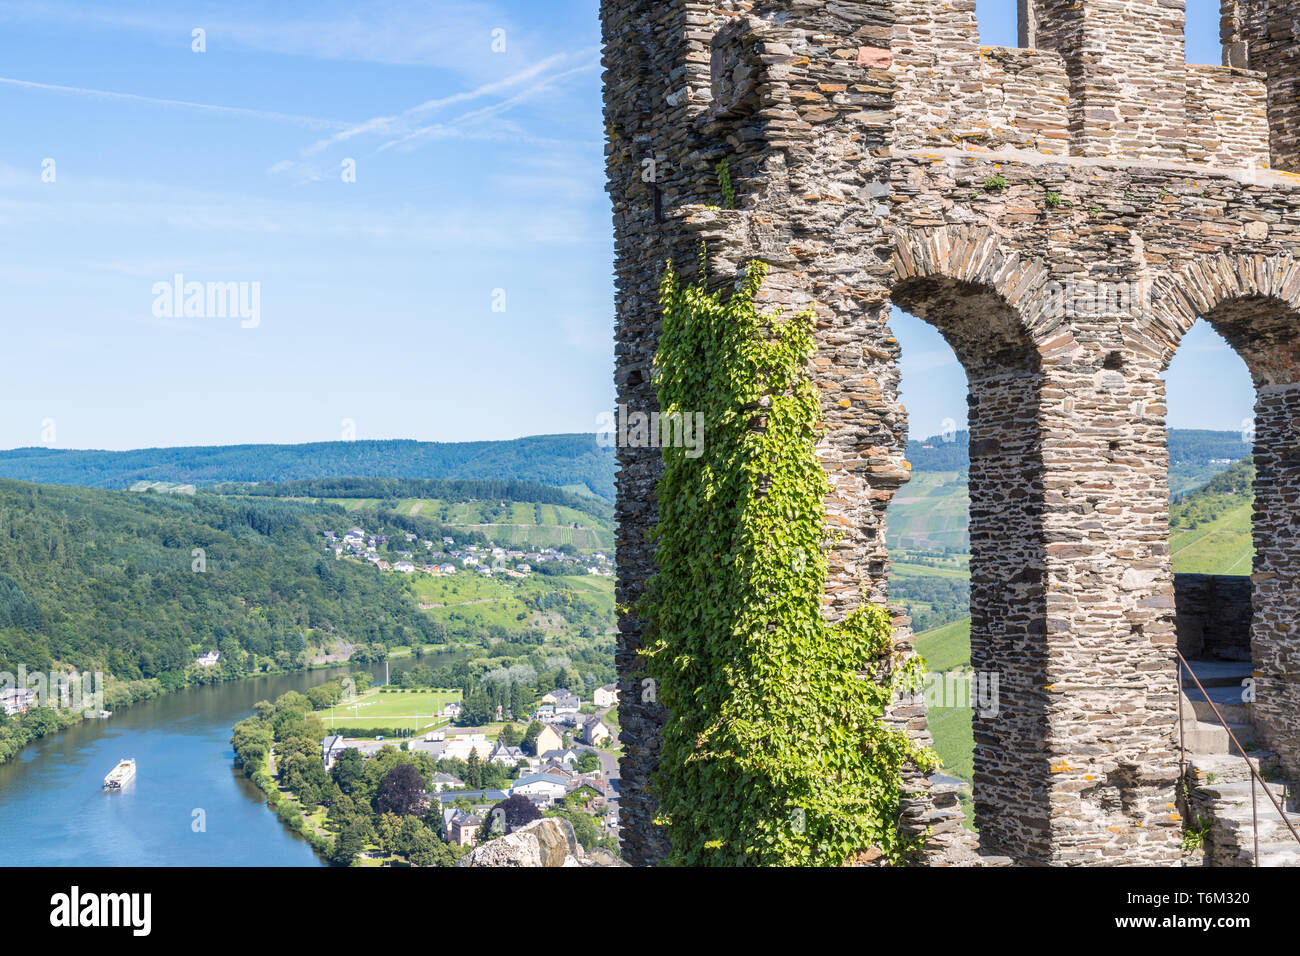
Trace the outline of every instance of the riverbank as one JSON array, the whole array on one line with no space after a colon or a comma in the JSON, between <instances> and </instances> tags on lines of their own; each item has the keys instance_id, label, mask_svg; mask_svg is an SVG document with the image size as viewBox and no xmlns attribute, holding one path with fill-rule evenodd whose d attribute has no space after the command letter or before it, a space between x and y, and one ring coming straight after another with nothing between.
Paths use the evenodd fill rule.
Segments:
<instances>
[{"instance_id":1,"label":"riverbank","mask_svg":"<svg viewBox=\"0 0 1300 956\"><path fill-rule=\"evenodd\" d=\"M305 812L297 798L290 792L279 787L272 770L273 752L269 752L262 764L249 773L244 767L245 776L265 795L267 808L272 809L283 824L310 844L324 863L334 851L334 839L326 833L322 827Z\"/></svg>"},{"instance_id":2,"label":"riverbank","mask_svg":"<svg viewBox=\"0 0 1300 956\"><path fill-rule=\"evenodd\" d=\"M187 676L187 681L167 686L157 678L129 681L107 677L104 692L104 710L114 714L146 701L177 693L215 685L259 678L282 676L352 666L372 666L375 661L350 662L310 664L293 667L278 667L250 674L214 674L204 670ZM0 715L0 767L14 759L28 746L51 735L63 732L86 721L100 720L97 710L77 712L65 708L43 705L13 716Z\"/></svg>"}]
</instances>

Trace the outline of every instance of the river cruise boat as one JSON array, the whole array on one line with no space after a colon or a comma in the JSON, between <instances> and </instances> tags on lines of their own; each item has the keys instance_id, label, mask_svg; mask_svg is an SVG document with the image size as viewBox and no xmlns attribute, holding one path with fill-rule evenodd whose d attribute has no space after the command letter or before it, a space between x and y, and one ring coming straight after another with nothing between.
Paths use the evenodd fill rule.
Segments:
<instances>
[{"instance_id":1,"label":"river cruise boat","mask_svg":"<svg viewBox=\"0 0 1300 956\"><path fill-rule=\"evenodd\" d=\"M104 790L109 791L120 790L136 776L136 763L134 759L122 759L118 764L104 779Z\"/></svg>"}]
</instances>

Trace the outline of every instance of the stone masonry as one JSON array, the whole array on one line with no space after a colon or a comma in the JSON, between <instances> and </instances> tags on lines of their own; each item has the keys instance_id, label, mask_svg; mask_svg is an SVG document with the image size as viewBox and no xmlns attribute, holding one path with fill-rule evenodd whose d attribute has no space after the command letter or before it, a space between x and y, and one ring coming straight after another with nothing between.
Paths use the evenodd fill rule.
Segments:
<instances>
[{"instance_id":1,"label":"stone masonry","mask_svg":"<svg viewBox=\"0 0 1300 956\"><path fill-rule=\"evenodd\" d=\"M999 714L975 719L975 803L981 853L1047 866L1178 863L1174 581L1169 556L1164 372L1190 325L1204 317L1238 350L1257 384L1254 613L1250 640L1257 680L1256 726L1293 780L1300 777L1300 287L1300 13L1271 0L1224 0L1225 67L1185 65L1183 0L1026 0L1021 15L1023 50L981 47L972 0L603 0L608 174L616 237L617 401L640 411L656 407L650 372L658 328L657 284L666 259L691 276L707 242L709 281L726 286L755 258L772 266L761 307L816 312L818 349L809 369L824 401L819 454L834 488L825 508L835 538L824 608L835 619L864 602L888 603L885 508L909 474L891 306L929 321L951 344L969 379L973 666L1000 674ZM620 642L624 857L634 864L654 863L665 852L650 785L664 714L638 667L639 622L622 616ZM652 572L657 450L619 448L618 602L628 607ZM958 839L919 778L909 780L908 826L936 826L929 862L947 862ZM925 741L924 709L905 701L893 717ZM728 161L737 207L724 209L715 168ZM906 649L911 629L900 616L896 638Z\"/></svg>"}]
</instances>

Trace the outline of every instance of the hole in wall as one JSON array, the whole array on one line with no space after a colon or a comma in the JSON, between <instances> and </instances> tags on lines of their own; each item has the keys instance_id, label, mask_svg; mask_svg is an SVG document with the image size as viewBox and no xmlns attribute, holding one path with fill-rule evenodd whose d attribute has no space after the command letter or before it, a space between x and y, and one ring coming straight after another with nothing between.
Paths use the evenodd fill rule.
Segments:
<instances>
[{"instance_id":1,"label":"hole in wall","mask_svg":"<svg viewBox=\"0 0 1300 956\"><path fill-rule=\"evenodd\" d=\"M1223 58L1220 30L1220 0L1186 0L1186 62L1192 64L1217 65L1221 63Z\"/></svg>"},{"instance_id":2,"label":"hole in wall","mask_svg":"<svg viewBox=\"0 0 1300 956\"><path fill-rule=\"evenodd\" d=\"M976 15L978 23L980 43L984 46L1017 47L1019 39L1019 0L976 0Z\"/></svg>"}]
</instances>

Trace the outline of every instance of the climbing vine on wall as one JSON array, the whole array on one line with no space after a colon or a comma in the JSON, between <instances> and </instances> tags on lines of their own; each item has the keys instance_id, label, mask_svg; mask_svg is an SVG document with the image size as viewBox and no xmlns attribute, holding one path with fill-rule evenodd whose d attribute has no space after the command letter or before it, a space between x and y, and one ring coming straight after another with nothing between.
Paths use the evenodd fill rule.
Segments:
<instances>
[{"instance_id":1,"label":"climbing vine on wall","mask_svg":"<svg viewBox=\"0 0 1300 956\"><path fill-rule=\"evenodd\" d=\"M666 863L685 865L836 865L873 846L896 860L910 849L898 828L901 772L909 762L929 770L935 759L881 719L895 685L920 680L920 660L895 653L889 616L879 606L862 607L840 624L826 621L821 611L826 575L824 500L831 487L813 451L820 399L805 370L814 348L811 314L764 318L754 303L768 270L755 262L732 296L710 291L701 283L683 284L670 267L661 282L662 330L654 371L662 413L704 413L704 454L691 458L686 448L664 447L664 474L658 486L657 570L637 611L646 627L645 665L670 716L663 735L660 766L653 787L673 847Z\"/></svg>"}]
</instances>

